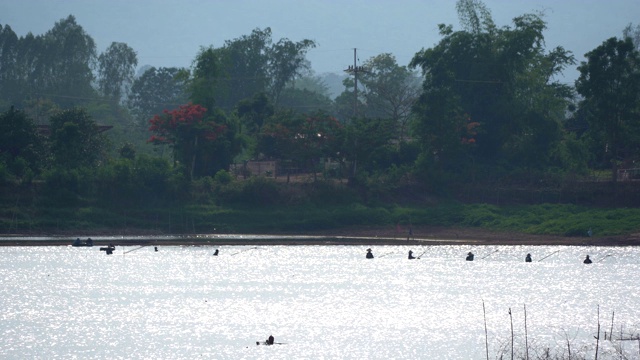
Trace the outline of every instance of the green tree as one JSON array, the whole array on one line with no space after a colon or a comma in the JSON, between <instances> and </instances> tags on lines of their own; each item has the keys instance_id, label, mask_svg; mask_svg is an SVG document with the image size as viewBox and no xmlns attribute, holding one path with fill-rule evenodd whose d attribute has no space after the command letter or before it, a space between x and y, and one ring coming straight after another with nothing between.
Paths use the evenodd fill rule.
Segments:
<instances>
[{"instance_id":1,"label":"green tree","mask_svg":"<svg viewBox=\"0 0 640 360\"><path fill-rule=\"evenodd\" d=\"M178 109L170 111L165 110L163 115L156 115L150 122L150 131L153 135L148 141L154 144L168 144L174 148L174 160L186 168L186 173L192 180L202 176L212 176L221 169L228 169L230 163L237 150L234 142L235 134L232 127L228 124L225 116L220 112L209 112L203 106L189 104L180 106Z\"/></svg>"},{"instance_id":2,"label":"green tree","mask_svg":"<svg viewBox=\"0 0 640 360\"><path fill-rule=\"evenodd\" d=\"M371 119L359 117L354 119L345 126L344 144L342 148L341 154L350 164L349 176L351 180L355 179L358 171L369 171L374 170L376 161L382 160L380 155L384 147L389 146L394 133L393 129L395 125L393 120L389 118L375 118Z\"/></svg>"},{"instance_id":3,"label":"green tree","mask_svg":"<svg viewBox=\"0 0 640 360\"><path fill-rule=\"evenodd\" d=\"M417 120L415 132L423 144L423 163L437 165L441 168L459 172L461 164L479 162L494 165L508 163L517 166L544 168L550 160L549 151L561 137L560 128L571 94L569 87L561 84L555 78L568 65L573 64L574 60L570 53L560 47L545 53L543 32L547 25L538 14L526 14L513 19L513 27L496 28L488 10L480 1L464 0L458 2L458 9L464 30L454 32L451 26L440 25L441 40L434 48L420 50L409 65L421 68L424 78L422 94L415 108Z\"/></svg>"},{"instance_id":4,"label":"green tree","mask_svg":"<svg viewBox=\"0 0 640 360\"><path fill-rule=\"evenodd\" d=\"M113 42L98 58L98 85L102 95L111 98L118 104L122 99L123 91L126 95L134 79L135 69L138 63L136 52L125 43Z\"/></svg>"},{"instance_id":5,"label":"green tree","mask_svg":"<svg viewBox=\"0 0 640 360\"><path fill-rule=\"evenodd\" d=\"M624 28L623 33L623 38L629 38L631 39L633 43L635 48L640 51L640 25L637 25L629 24Z\"/></svg>"},{"instance_id":6,"label":"green tree","mask_svg":"<svg viewBox=\"0 0 640 360\"><path fill-rule=\"evenodd\" d=\"M294 42L288 39L284 38L273 44L267 53L269 56L269 75L271 79L270 87L272 102L277 106L279 102L281 94L285 87L297 77L303 74L303 71L310 71L310 65L305 57L308 50L316 47L315 41L306 39L298 42Z\"/></svg>"},{"instance_id":7,"label":"green tree","mask_svg":"<svg viewBox=\"0 0 640 360\"><path fill-rule=\"evenodd\" d=\"M420 80L408 67L398 65L395 58L392 54L386 53L372 57L364 63L365 70L359 80L364 87L363 94L366 104L366 117L391 119L396 124L394 132L400 140L407 136L407 130L412 108L420 93Z\"/></svg>"},{"instance_id":8,"label":"green tree","mask_svg":"<svg viewBox=\"0 0 640 360\"><path fill-rule=\"evenodd\" d=\"M220 74L217 81L218 89L215 93L217 105L224 109L229 110L233 109L240 100L252 97L254 94L267 91L269 82L268 73L269 64L268 55L269 46L272 42L270 27L263 30L255 28L250 35L244 35L233 40L227 40L223 47L215 50L220 66Z\"/></svg>"},{"instance_id":9,"label":"green tree","mask_svg":"<svg viewBox=\"0 0 640 360\"><path fill-rule=\"evenodd\" d=\"M181 74L182 70L177 68L151 67L144 72L141 76L134 80L128 99L128 106L139 124L147 125L148 121L156 114L160 113L165 109L173 109L186 102L185 82Z\"/></svg>"},{"instance_id":10,"label":"green tree","mask_svg":"<svg viewBox=\"0 0 640 360\"><path fill-rule=\"evenodd\" d=\"M218 91L219 87L219 79L221 75L221 67L218 52L212 47L202 48L196 57L191 77L188 82L188 90L190 99L192 103L201 105L208 109L213 109L218 103L217 99L220 95Z\"/></svg>"},{"instance_id":11,"label":"green tree","mask_svg":"<svg viewBox=\"0 0 640 360\"><path fill-rule=\"evenodd\" d=\"M612 181L617 181L618 162L633 155L640 155L637 145L640 134L640 54L635 48L631 38L626 37L623 41L612 37L595 49L586 54L587 60L579 66L580 75L576 83L576 89L584 98L580 105L585 111L589 125L589 133L593 139L600 141L601 154L611 164L612 176Z\"/></svg>"},{"instance_id":12,"label":"green tree","mask_svg":"<svg viewBox=\"0 0 640 360\"><path fill-rule=\"evenodd\" d=\"M344 140L344 127L334 117L321 112L317 112L310 115L300 114L289 110L278 113L271 117L263 127L259 137L257 150L268 157L279 159L293 167L301 167L314 174L314 180L322 159L336 159L340 157L340 148Z\"/></svg>"},{"instance_id":13,"label":"green tree","mask_svg":"<svg viewBox=\"0 0 640 360\"><path fill-rule=\"evenodd\" d=\"M7 106L11 104L18 104L19 98L12 95L22 94L19 84L20 82L18 71L19 64L17 55L18 49L18 38L9 25L4 26L0 25L0 105Z\"/></svg>"},{"instance_id":14,"label":"green tree","mask_svg":"<svg viewBox=\"0 0 640 360\"><path fill-rule=\"evenodd\" d=\"M13 106L8 110L0 115L0 163L4 163L10 173L20 178L25 178L29 179L40 171L44 154L43 141L37 131L37 127L34 123L23 111L17 110Z\"/></svg>"},{"instance_id":15,"label":"green tree","mask_svg":"<svg viewBox=\"0 0 640 360\"><path fill-rule=\"evenodd\" d=\"M35 83L42 95L53 96L55 101L65 108L85 103L91 100L95 92L92 85L94 79L92 67L96 59L96 46L94 41L76 21L74 16L70 15L65 19L59 21L43 37L43 43L42 52L38 53L37 67L32 71L36 79Z\"/></svg>"},{"instance_id":16,"label":"green tree","mask_svg":"<svg viewBox=\"0 0 640 360\"><path fill-rule=\"evenodd\" d=\"M328 96L320 92L307 89L308 88L286 87L280 95L279 104L279 108L290 109L301 113L318 111L330 113L334 108L334 103Z\"/></svg>"},{"instance_id":17,"label":"green tree","mask_svg":"<svg viewBox=\"0 0 640 360\"><path fill-rule=\"evenodd\" d=\"M106 138L96 123L87 113L84 109L78 108L69 109L61 111L51 117L50 122L50 132L49 143L54 166L68 170L84 167L89 168L95 167L105 159L108 148L108 143Z\"/></svg>"},{"instance_id":18,"label":"green tree","mask_svg":"<svg viewBox=\"0 0 640 360\"><path fill-rule=\"evenodd\" d=\"M274 108L265 93L257 93L252 98L243 100L240 101L237 106L237 114L240 119L244 129L250 134L255 134L259 132L266 119L274 114Z\"/></svg>"},{"instance_id":19,"label":"green tree","mask_svg":"<svg viewBox=\"0 0 640 360\"><path fill-rule=\"evenodd\" d=\"M315 46L315 42L308 40L294 42L284 38L273 44L271 28L261 29L255 28L250 35L244 35L235 39L225 41L224 46L216 49L207 48L208 65L206 74L213 77L206 83L215 90L207 90L214 99L216 105L227 111L234 109L239 101L250 98L255 94L263 92L268 94L272 103L277 104L284 88L296 78L308 70L309 65L305 58L306 52ZM203 76L194 72L192 81L197 81Z\"/></svg>"}]
</instances>

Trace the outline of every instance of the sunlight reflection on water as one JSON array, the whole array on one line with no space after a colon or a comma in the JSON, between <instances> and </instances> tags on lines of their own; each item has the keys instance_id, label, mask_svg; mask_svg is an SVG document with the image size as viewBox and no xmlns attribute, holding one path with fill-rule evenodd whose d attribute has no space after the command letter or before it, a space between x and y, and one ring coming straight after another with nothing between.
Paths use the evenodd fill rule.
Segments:
<instances>
[{"instance_id":1,"label":"sunlight reflection on water","mask_svg":"<svg viewBox=\"0 0 640 360\"><path fill-rule=\"evenodd\" d=\"M535 347L563 346L569 338L576 353L592 354L599 306L603 331L610 326L611 312L615 311L615 331L637 332L640 328L638 248L489 246L433 246L429 247L379 246L373 249L377 259L364 259L364 246L222 246L220 256L212 256L214 247L168 246L155 253L152 248L120 247L109 257L95 248L49 247L0 247L0 277L2 284L0 303L0 358L162 358L166 359L219 358L311 358L401 358L476 359L485 357L483 301L485 305L490 357L494 357L511 342L509 308L513 317L515 342L524 345L524 305L527 311L527 341ZM255 346L271 334L285 346ZM581 261L588 252L596 262L586 267ZM477 253L475 262L463 261L468 250ZM613 353L613 343L600 343L601 351ZM422 259L410 261L405 258L410 248ZM535 262L524 264L524 254L531 252ZM541 262L536 260L553 253Z\"/></svg>"}]
</instances>

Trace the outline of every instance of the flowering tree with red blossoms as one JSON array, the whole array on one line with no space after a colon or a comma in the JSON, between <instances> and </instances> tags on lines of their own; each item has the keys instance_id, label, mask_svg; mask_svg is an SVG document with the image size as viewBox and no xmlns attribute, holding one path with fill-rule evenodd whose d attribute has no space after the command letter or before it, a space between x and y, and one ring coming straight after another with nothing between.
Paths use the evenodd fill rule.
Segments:
<instances>
[{"instance_id":1,"label":"flowering tree with red blossoms","mask_svg":"<svg viewBox=\"0 0 640 360\"><path fill-rule=\"evenodd\" d=\"M174 161L179 162L184 165L191 179L198 175L206 174L206 160L211 156L212 146L227 130L227 126L217 122L211 117L207 117L207 109L199 105L188 104L171 111L165 110L162 115L155 115L150 121L149 131L153 134L147 141L156 145L167 144L173 148L174 154Z\"/></svg>"},{"instance_id":2,"label":"flowering tree with red blossoms","mask_svg":"<svg viewBox=\"0 0 640 360\"><path fill-rule=\"evenodd\" d=\"M314 178L320 158L336 158L342 141L344 128L335 118L320 112L310 115L298 115L290 118L280 119L276 117L270 119L262 128L258 144L258 150L266 156L296 163L314 173Z\"/></svg>"}]
</instances>

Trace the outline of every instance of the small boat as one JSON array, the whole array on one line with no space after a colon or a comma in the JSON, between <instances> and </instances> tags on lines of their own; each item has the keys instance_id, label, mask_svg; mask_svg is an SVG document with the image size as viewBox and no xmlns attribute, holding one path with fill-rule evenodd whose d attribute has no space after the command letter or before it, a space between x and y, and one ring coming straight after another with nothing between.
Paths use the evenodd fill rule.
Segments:
<instances>
[{"instance_id":1,"label":"small boat","mask_svg":"<svg viewBox=\"0 0 640 360\"><path fill-rule=\"evenodd\" d=\"M86 240L80 240L78 237L72 244L73 247L92 247L93 245L93 241L90 237Z\"/></svg>"}]
</instances>

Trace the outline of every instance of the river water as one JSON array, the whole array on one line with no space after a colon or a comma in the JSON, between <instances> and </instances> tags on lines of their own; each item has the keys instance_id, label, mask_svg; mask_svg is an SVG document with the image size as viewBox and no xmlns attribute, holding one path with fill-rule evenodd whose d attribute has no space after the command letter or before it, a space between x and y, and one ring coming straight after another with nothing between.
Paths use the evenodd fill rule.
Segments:
<instances>
[{"instance_id":1,"label":"river water","mask_svg":"<svg viewBox=\"0 0 640 360\"><path fill-rule=\"evenodd\" d=\"M212 256L215 246L161 246L156 253L153 247L118 247L110 257L96 247L32 246L28 247L0 247L0 358L5 359L330 359L477 359L510 357L513 338L516 356L540 357L545 349L564 358L594 358L598 325L600 323L599 359L616 358L620 352L630 359L639 359L638 341L617 341L618 337L637 337L640 329L640 248L495 246L375 246L375 259L365 259L366 246L222 246L219 256ZM263 341L272 333L278 346L257 346L255 341ZM610 332L613 317L614 341L604 341L604 331ZM410 248L416 255L425 254L418 261L405 258ZM463 259L468 251L476 253L476 261L468 262ZM581 262L587 253L595 260L590 266ZM525 253L532 253L535 262L524 263Z\"/></svg>"}]
</instances>

